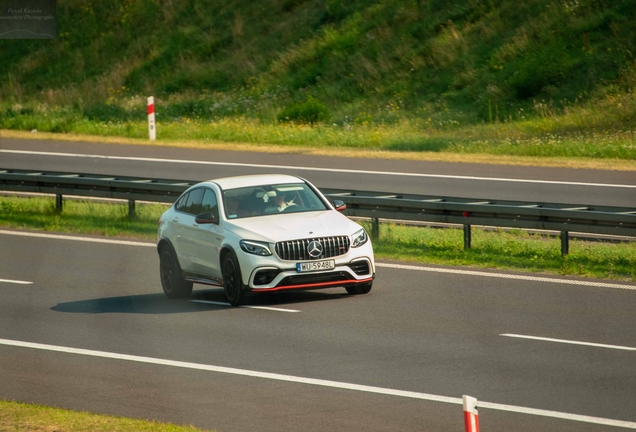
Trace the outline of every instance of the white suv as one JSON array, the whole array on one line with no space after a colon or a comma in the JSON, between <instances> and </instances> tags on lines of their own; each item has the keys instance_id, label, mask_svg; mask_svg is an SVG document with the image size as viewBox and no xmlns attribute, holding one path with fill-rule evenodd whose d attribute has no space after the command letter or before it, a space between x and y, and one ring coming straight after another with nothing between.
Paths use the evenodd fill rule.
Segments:
<instances>
[{"instance_id":1,"label":"white suv","mask_svg":"<svg viewBox=\"0 0 636 432\"><path fill-rule=\"evenodd\" d=\"M158 232L158 251L160 258L160 275L164 293L170 298L188 297L191 293L193 283L222 286L229 303L236 306L245 302L247 292L267 292L298 289L312 289L342 286L351 294L364 294L371 290L375 274L373 249L367 233L363 228L340 213L346 207L342 201L329 202L314 186L304 179L287 175L255 175L223 178L200 183L189 188L160 218Z\"/></svg>"}]
</instances>

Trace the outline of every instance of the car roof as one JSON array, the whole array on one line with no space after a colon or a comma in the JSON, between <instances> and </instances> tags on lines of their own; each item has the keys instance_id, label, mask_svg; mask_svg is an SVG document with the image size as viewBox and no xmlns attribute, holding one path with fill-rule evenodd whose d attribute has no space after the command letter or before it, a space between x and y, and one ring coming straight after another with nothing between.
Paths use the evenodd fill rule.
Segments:
<instances>
[{"instance_id":1,"label":"car roof","mask_svg":"<svg viewBox=\"0 0 636 432\"><path fill-rule=\"evenodd\" d=\"M221 189L226 190L247 187L288 183L304 183L304 180L294 176L282 174L265 174L261 175L252 175L228 177L210 180L210 182L216 183Z\"/></svg>"}]
</instances>

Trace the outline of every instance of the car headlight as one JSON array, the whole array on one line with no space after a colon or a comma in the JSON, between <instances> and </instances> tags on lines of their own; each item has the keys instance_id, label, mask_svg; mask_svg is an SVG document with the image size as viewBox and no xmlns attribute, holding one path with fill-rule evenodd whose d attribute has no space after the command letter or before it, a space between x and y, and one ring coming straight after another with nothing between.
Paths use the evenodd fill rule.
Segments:
<instances>
[{"instance_id":1,"label":"car headlight","mask_svg":"<svg viewBox=\"0 0 636 432\"><path fill-rule=\"evenodd\" d=\"M358 247L362 246L364 244L368 241L368 236L367 232L363 229L361 229L352 236L352 243L351 247L355 248Z\"/></svg>"},{"instance_id":2,"label":"car headlight","mask_svg":"<svg viewBox=\"0 0 636 432\"><path fill-rule=\"evenodd\" d=\"M241 248L243 251L251 254L263 256L267 256L272 255L272 253L267 243L245 240L241 240L239 243Z\"/></svg>"}]
</instances>

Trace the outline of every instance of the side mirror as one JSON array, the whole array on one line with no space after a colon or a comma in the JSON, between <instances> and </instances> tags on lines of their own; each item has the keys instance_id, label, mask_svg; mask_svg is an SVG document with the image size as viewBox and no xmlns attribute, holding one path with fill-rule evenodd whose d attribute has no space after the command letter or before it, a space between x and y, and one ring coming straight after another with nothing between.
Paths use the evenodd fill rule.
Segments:
<instances>
[{"instance_id":1,"label":"side mirror","mask_svg":"<svg viewBox=\"0 0 636 432\"><path fill-rule=\"evenodd\" d=\"M347 206L346 205L343 201L339 200L334 200L333 203L334 206L336 211L342 211L346 210Z\"/></svg>"},{"instance_id":2,"label":"side mirror","mask_svg":"<svg viewBox=\"0 0 636 432\"><path fill-rule=\"evenodd\" d=\"M198 224L216 224L217 222L216 218L212 212L207 212L199 214L195 218L195 222Z\"/></svg>"}]
</instances>

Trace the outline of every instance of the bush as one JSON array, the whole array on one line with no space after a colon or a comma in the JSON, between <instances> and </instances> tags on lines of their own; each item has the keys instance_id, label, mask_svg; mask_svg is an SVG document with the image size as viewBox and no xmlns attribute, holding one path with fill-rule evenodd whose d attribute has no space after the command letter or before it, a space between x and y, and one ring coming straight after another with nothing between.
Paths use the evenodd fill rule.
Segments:
<instances>
[{"instance_id":1,"label":"bush","mask_svg":"<svg viewBox=\"0 0 636 432\"><path fill-rule=\"evenodd\" d=\"M115 104L110 104L98 102L83 109L83 115L86 119L105 122L110 121L124 121L131 120L133 116L132 116L123 108ZM146 112L142 107L140 111L135 117L144 119Z\"/></svg>"},{"instance_id":2,"label":"bush","mask_svg":"<svg viewBox=\"0 0 636 432\"><path fill-rule=\"evenodd\" d=\"M563 41L557 41L546 46L538 47L524 54L523 56L514 66L516 70L509 81L516 92L517 98L521 100L527 99L540 93L546 86L551 85L555 87L560 87L569 73L572 66L567 47Z\"/></svg>"},{"instance_id":3,"label":"bush","mask_svg":"<svg viewBox=\"0 0 636 432\"><path fill-rule=\"evenodd\" d=\"M293 105L282 110L277 118L279 122L288 122L309 123L311 124L328 121L331 115L327 106L311 97L302 103Z\"/></svg>"}]
</instances>

